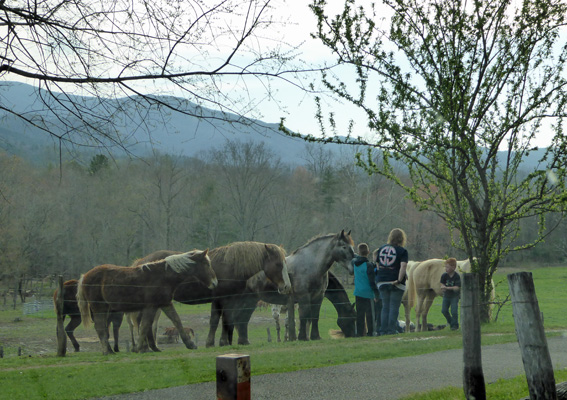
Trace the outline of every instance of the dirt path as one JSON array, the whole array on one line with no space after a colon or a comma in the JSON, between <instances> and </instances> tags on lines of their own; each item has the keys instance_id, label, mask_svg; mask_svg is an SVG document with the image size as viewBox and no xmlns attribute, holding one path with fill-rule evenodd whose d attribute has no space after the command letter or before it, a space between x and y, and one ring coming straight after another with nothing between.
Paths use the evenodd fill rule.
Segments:
<instances>
[{"instance_id":1,"label":"dirt path","mask_svg":"<svg viewBox=\"0 0 567 400\"><path fill-rule=\"evenodd\" d=\"M252 359L252 398L256 400L287 400L292 399L313 400L376 399L396 399L415 393L445 387L450 384L462 386L462 350L458 349L417 356L386 360L364 362L286 373L254 376ZM505 379L524 374L520 350L517 343L510 343L482 347L483 370L486 383L492 383L501 378ZM151 400L161 398L171 400L207 400L214 399L216 395L216 382L205 383L102 398L106 400ZM554 368L558 369L567 367L567 335L547 339Z\"/></svg>"}]
</instances>

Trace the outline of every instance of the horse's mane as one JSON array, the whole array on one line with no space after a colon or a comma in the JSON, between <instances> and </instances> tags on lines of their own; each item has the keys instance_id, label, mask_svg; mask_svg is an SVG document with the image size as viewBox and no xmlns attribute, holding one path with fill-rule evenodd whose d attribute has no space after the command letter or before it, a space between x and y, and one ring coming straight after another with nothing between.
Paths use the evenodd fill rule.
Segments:
<instances>
[{"instance_id":1,"label":"horse's mane","mask_svg":"<svg viewBox=\"0 0 567 400\"><path fill-rule=\"evenodd\" d=\"M328 234L320 234L313 237L306 242L306 243L295 250L291 253L293 254L317 241L337 236L340 237L340 233L332 233ZM345 236L348 240L350 245L354 247L354 242L352 238L349 235L345 234Z\"/></svg>"},{"instance_id":2,"label":"horse's mane","mask_svg":"<svg viewBox=\"0 0 567 400\"><path fill-rule=\"evenodd\" d=\"M196 262L189 257L196 252L194 251L190 252L181 254L171 255L165 258L166 266L169 266L174 272L180 273L184 272L188 270L192 264L196 264Z\"/></svg>"},{"instance_id":3,"label":"horse's mane","mask_svg":"<svg viewBox=\"0 0 567 400\"><path fill-rule=\"evenodd\" d=\"M186 272L192 265L197 263L189 257L196 251L192 251L185 253L171 255L162 260L158 260L142 264L138 267L142 270L146 269L150 270L153 266L165 263L165 267L171 268L174 272L179 273Z\"/></svg>"},{"instance_id":4,"label":"horse's mane","mask_svg":"<svg viewBox=\"0 0 567 400\"><path fill-rule=\"evenodd\" d=\"M210 250L209 255L213 264L220 262L224 262L235 267L234 272L238 275L247 276L263 270L264 261L267 254L266 246L273 252L275 252L282 261L285 259L286 253L283 248L274 244L268 244L259 242L247 241L242 242L236 242Z\"/></svg>"}]
</instances>

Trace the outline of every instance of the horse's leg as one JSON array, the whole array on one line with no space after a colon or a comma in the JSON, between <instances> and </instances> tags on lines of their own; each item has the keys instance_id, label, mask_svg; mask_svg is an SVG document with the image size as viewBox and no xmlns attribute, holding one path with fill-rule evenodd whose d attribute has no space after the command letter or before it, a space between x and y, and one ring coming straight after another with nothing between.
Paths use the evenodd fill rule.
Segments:
<instances>
[{"instance_id":1,"label":"horse's leg","mask_svg":"<svg viewBox=\"0 0 567 400\"><path fill-rule=\"evenodd\" d=\"M141 319L139 329L138 342L137 351L141 353L150 352L150 340L153 346L152 350L159 351L155 345L155 343L151 334L151 329L154 317L158 308L152 307L146 307L141 312Z\"/></svg>"},{"instance_id":2,"label":"horse's leg","mask_svg":"<svg viewBox=\"0 0 567 400\"><path fill-rule=\"evenodd\" d=\"M221 318L222 322L221 327L221 336L219 340L219 346L232 345L233 341L234 331L235 327L234 323L235 319L233 312L229 310L224 309L224 305L221 314Z\"/></svg>"},{"instance_id":3,"label":"horse's leg","mask_svg":"<svg viewBox=\"0 0 567 400\"><path fill-rule=\"evenodd\" d=\"M238 341L238 345L246 345L250 344L248 337L248 325L252 315L256 308L258 301L257 295L246 295L239 303L239 305L236 309L236 313L235 325L238 331L239 336Z\"/></svg>"},{"instance_id":4,"label":"horse's leg","mask_svg":"<svg viewBox=\"0 0 567 400\"><path fill-rule=\"evenodd\" d=\"M98 334L102 349L103 355L113 354L113 351L109 344L109 332L107 323L108 319L107 313L101 312L93 312L93 318L96 332Z\"/></svg>"},{"instance_id":5,"label":"horse's leg","mask_svg":"<svg viewBox=\"0 0 567 400\"><path fill-rule=\"evenodd\" d=\"M137 321L138 316L138 312L131 312L126 314L126 318L129 326L130 338L132 345L132 351L135 352L137 351L136 341L135 339L134 330L136 330L136 332L139 336L139 325Z\"/></svg>"},{"instance_id":6,"label":"horse's leg","mask_svg":"<svg viewBox=\"0 0 567 400\"><path fill-rule=\"evenodd\" d=\"M154 317L154 320L152 326L152 333L154 338L154 342L158 341L157 340L157 336L159 323L159 318L161 314L161 310L159 309L158 309Z\"/></svg>"},{"instance_id":7,"label":"horse's leg","mask_svg":"<svg viewBox=\"0 0 567 400\"><path fill-rule=\"evenodd\" d=\"M195 343L191 339L187 332L183 328L180 318L173 305L174 304L168 304L170 305L161 308L166 315L172 322L177 329L187 349L196 349L197 347ZM153 323L153 317L152 320Z\"/></svg>"},{"instance_id":8,"label":"horse's leg","mask_svg":"<svg viewBox=\"0 0 567 400\"><path fill-rule=\"evenodd\" d=\"M281 306L276 305L272 305L272 317L274 318L276 327L277 337L277 343L281 342L281 338L280 334L281 332L281 328L279 319L281 310Z\"/></svg>"},{"instance_id":9,"label":"horse's leg","mask_svg":"<svg viewBox=\"0 0 567 400\"><path fill-rule=\"evenodd\" d=\"M428 313L433 303L436 296L436 294L433 290L429 290L425 299L424 306L422 313L423 322L422 325L422 329L423 331L427 331L429 330L427 320Z\"/></svg>"},{"instance_id":10,"label":"horse's leg","mask_svg":"<svg viewBox=\"0 0 567 400\"><path fill-rule=\"evenodd\" d=\"M405 332L408 333L410 332L411 316L410 314L411 310L409 302L408 293L407 289L402 298L402 303L404 308L405 320L406 325L405 328Z\"/></svg>"},{"instance_id":11,"label":"horse's leg","mask_svg":"<svg viewBox=\"0 0 567 400\"><path fill-rule=\"evenodd\" d=\"M206 342L206 347L214 347L215 343L215 335L221 316L222 311L221 304L216 300L211 301L211 311L209 331L208 336ZM223 322L224 324L224 319Z\"/></svg>"},{"instance_id":12,"label":"horse's leg","mask_svg":"<svg viewBox=\"0 0 567 400\"><path fill-rule=\"evenodd\" d=\"M415 308L416 318L417 321L416 332L418 332L422 331L422 321L423 305L426 294L423 290L418 290L417 292Z\"/></svg>"},{"instance_id":13,"label":"horse's leg","mask_svg":"<svg viewBox=\"0 0 567 400\"><path fill-rule=\"evenodd\" d=\"M69 315L70 317L70 322L66 325L65 330L66 333L73 345L75 352L79 352L80 350L80 346L76 339L74 335L74 331L81 323L81 316L79 315Z\"/></svg>"},{"instance_id":14,"label":"horse's leg","mask_svg":"<svg viewBox=\"0 0 567 400\"><path fill-rule=\"evenodd\" d=\"M298 340L308 341L307 334L307 324L311 317L311 303L299 303L299 314L300 324L298 336ZM288 312L289 314L289 309Z\"/></svg>"},{"instance_id":15,"label":"horse's leg","mask_svg":"<svg viewBox=\"0 0 567 400\"><path fill-rule=\"evenodd\" d=\"M119 352L119 333L120 327L123 321L124 313L122 312L114 312L109 315L109 321L108 325L110 326L110 322L112 322L113 331L114 343L114 350L115 352Z\"/></svg>"},{"instance_id":16,"label":"horse's leg","mask_svg":"<svg viewBox=\"0 0 567 400\"><path fill-rule=\"evenodd\" d=\"M319 316L320 314L320 310L322 303L322 298L321 301L317 303L311 304L311 319L310 317L311 325L311 329L310 340L320 340L321 338L318 327Z\"/></svg>"}]
</instances>

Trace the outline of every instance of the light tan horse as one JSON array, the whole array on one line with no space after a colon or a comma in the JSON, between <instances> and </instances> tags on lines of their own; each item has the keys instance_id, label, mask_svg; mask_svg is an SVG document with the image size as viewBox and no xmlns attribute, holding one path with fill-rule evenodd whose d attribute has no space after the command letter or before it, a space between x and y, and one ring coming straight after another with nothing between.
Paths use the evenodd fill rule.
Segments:
<instances>
[{"instance_id":1,"label":"light tan horse","mask_svg":"<svg viewBox=\"0 0 567 400\"><path fill-rule=\"evenodd\" d=\"M408 276L407 292L406 327L409 327L409 317L411 308L415 306L416 317L417 321L416 331L427 331L427 316L435 297L443 295L440 283L441 276L445 270L445 259L431 259L415 264ZM471 272L470 260L465 260L457 261L457 270L458 274Z\"/></svg>"}]
</instances>

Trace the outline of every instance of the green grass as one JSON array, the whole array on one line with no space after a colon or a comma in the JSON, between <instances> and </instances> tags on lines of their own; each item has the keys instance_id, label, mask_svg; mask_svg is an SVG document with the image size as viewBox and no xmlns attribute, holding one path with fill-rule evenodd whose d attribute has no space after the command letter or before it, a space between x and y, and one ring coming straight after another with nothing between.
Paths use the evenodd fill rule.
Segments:
<instances>
[{"instance_id":1,"label":"green grass","mask_svg":"<svg viewBox=\"0 0 567 400\"><path fill-rule=\"evenodd\" d=\"M0 345L4 346L4 358L0 360L0 398L19 399L77 399L105 396L216 380L215 365L217 355L236 352L250 355L253 375L285 372L340 364L421 354L462 347L462 338L459 332L448 331L416 333L396 337L333 339L326 332L336 328L336 314L331 304L325 300L321 313L320 330L324 340L311 342L275 342L275 330L270 310L255 311L255 317L260 321L250 325L250 345L207 349L202 346L196 350L186 350L181 344L169 347L160 353L139 354L122 352L111 356L102 356L99 349L77 353L69 353L64 358L56 357L55 317L52 311L24 317L19 309L0 311ZM532 270L540 307L548 330L567 328L567 316L563 311L567 294L562 286L567 273L567 268L557 267ZM511 304L506 304L499 315L498 322L482 326L483 345L516 341ZM523 376L513 380L503 381L487 385L488 399L521 398L528 390ZM446 388L442 390L411 396L406 399L464 399L462 388ZM175 305L184 322L208 312L209 305L193 306ZM39 337L44 336L46 351L39 354L30 352L26 343ZM431 309L429 323L444 324L439 298ZM503 282L496 291L501 298L507 295L506 275L503 271L494 280ZM77 333L94 335L94 329L90 332L79 326ZM267 343L267 327L271 328L273 342ZM558 380L565 380L567 372L557 371ZM22 347L23 356L17 357L17 347ZM203 340L207 332L203 330L198 332ZM122 335L126 332L124 323Z\"/></svg>"}]
</instances>

